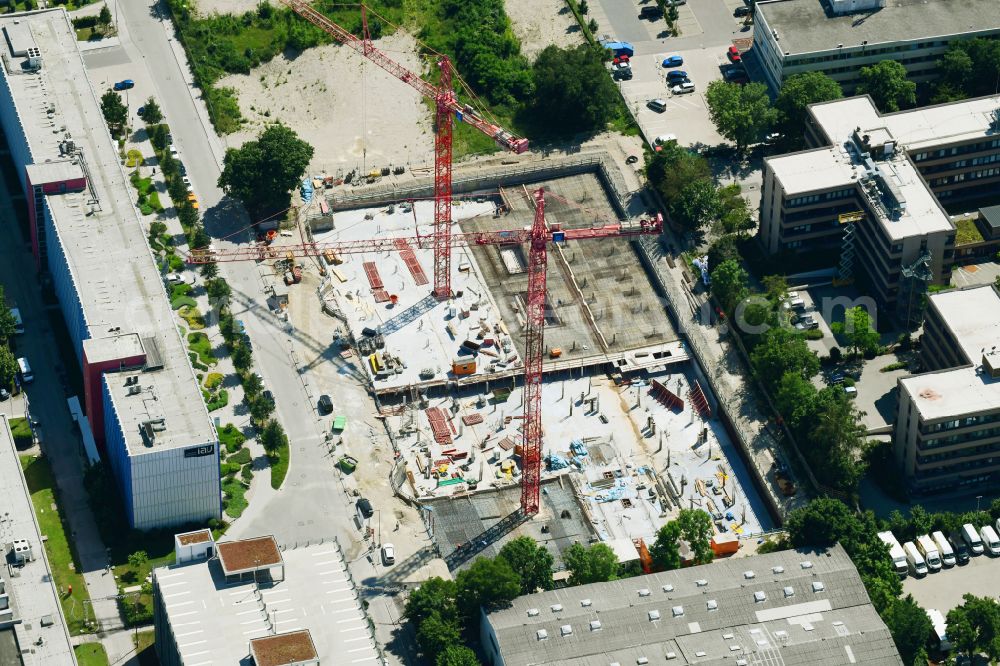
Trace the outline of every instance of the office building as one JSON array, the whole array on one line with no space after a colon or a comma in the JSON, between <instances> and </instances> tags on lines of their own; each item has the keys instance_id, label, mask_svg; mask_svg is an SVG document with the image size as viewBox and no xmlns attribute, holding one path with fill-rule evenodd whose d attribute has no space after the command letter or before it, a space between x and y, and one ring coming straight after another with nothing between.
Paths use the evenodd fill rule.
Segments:
<instances>
[{"instance_id":1,"label":"office building","mask_svg":"<svg viewBox=\"0 0 1000 666\"><path fill-rule=\"evenodd\" d=\"M0 495L3 499L3 507L0 513L0 545L3 549L4 562L0 570L0 664L7 666L75 666L76 662L65 620L60 607L59 595L45 551L42 537L7 418L0 414Z\"/></svg>"},{"instance_id":2,"label":"office building","mask_svg":"<svg viewBox=\"0 0 1000 666\"><path fill-rule=\"evenodd\" d=\"M218 438L207 411L134 202L135 194L122 168L116 144L108 132L66 11L59 9L1 16L3 65L0 69L0 121L27 198L32 246L38 268L51 282L83 373L85 410L96 442L102 445L116 477L132 527L146 529L217 518L221 516Z\"/></svg>"},{"instance_id":3,"label":"office building","mask_svg":"<svg viewBox=\"0 0 1000 666\"><path fill-rule=\"evenodd\" d=\"M840 83L846 94L853 94L859 82L859 69L886 60L896 60L906 68L910 79L917 82L929 81L937 77L938 62L953 41L973 38L1000 36L1000 17L994 0L796 0L771 0L755 3L753 50L769 85L775 92L789 76L804 72L821 71Z\"/></svg>"},{"instance_id":4,"label":"office building","mask_svg":"<svg viewBox=\"0 0 1000 666\"><path fill-rule=\"evenodd\" d=\"M902 664L889 632L871 604L861 579L845 551L839 545L819 551L801 549L735 559L662 573L560 589L519 597L509 607L481 615L481 641L489 666L578 666L700 664L744 666L755 664L813 665L818 664L867 664L885 666Z\"/></svg>"},{"instance_id":5,"label":"office building","mask_svg":"<svg viewBox=\"0 0 1000 666\"><path fill-rule=\"evenodd\" d=\"M894 430L894 453L906 480L908 491L914 496L995 488L1000 480L1000 297L992 285L984 285L929 295L921 344L922 362L931 372L898 379L899 397Z\"/></svg>"},{"instance_id":6,"label":"office building","mask_svg":"<svg viewBox=\"0 0 1000 666\"><path fill-rule=\"evenodd\" d=\"M162 666L191 666L208 663L229 664L252 664L256 666L382 664L372 630L336 540L292 548L279 548L272 536L216 543L208 529L175 535L175 564L153 571L155 648Z\"/></svg>"},{"instance_id":7,"label":"office building","mask_svg":"<svg viewBox=\"0 0 1000 666\"><path fill-rule=\"evenodd\" d=\"M882 115L866 95L810 106L806 140L811 149L765 159L758 238L768 254L795 253L815 256L817 266L838 266L842 278L858 278L876 300L903 321L919 322L923 294L929 284L946 284L950 281L956 231L943 203L960 209L998 196L1000 180L1000 97L982 98Z\"/></svg>"}]
</instances>

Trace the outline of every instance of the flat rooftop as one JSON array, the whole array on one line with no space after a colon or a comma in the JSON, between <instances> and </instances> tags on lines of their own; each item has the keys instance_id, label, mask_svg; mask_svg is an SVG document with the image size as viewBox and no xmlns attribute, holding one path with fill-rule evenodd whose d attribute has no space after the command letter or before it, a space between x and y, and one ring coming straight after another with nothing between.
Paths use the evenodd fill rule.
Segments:
<instances>
[{"instance_id":1,"label":"flat rooftop","mask_svg":"<svg viewBox=\"0 0 1000 666\"><path fill-rule=\"evenodd\" d=\"M819 551L801 549L735 559L658 574L568 588L519 597L508 608L487 614L487 620L496 632L499 648L507 666L605 666L610 663L689 664L775 664L816 666L853 663L889 665L901 663L890 634L870 602L859 575L840 545Z\"/></svg>"},{"instance_id":2,"label":"flat rooftop","mask_svg":"<svg viewBox=\"0 0 1000 666\"><path fill-rule=\"evenodd\" d=\"M1000 296L991 284L930 294L928 298L930 306L936 310L970 363L978 365L981 361L984 350L989 351L1000 343Z\"/></svg>"},{"instance_id":3,"label":"flat rooftop","mask_svg":"<svg viewBox=\"0 0 1000 666\"><path fill-rule=\"evenodd\" d=\"M258 572L256 584L250 576L239 582L228 582L218 558L199 560L156 569L153 574L162 598L166 616L184 664L208 663L241 664L251 650L251 640L270 639L256 645L262 647L270 665L289 663L276 659L286 652L299 654L303 646L300 632L308 632L315 652L322 664L379 664L379 655L366 617L347 571L347 566L335 542L328 542L282 550L284 579L272 581L264 567ZM217 545L223 551L224 542Z\"/></svg>"},{"instance_id":4,"label":"flat rooftop","mask_svg":"<svg viewBox=\"0 0 1000 666\"><path fill-rule=\"evenodd\" d=\"M925 373L910 377L899 379L899 385L910 397L922 418L928 421L945 418L952 419L964 414L971 414L1000 409L1000 380L993 379L987 374L978 372L976 367L966 367Z\"/></svg>"},{"instance_id":5,"label":"flat rooftop","mask_svg":"<svg viewBox=\"0 0 1000 666\"><path fill-rule=\"evenodd\" d=\"M0 545L3 549L5 565L0 568L0 599L5 595L9 596L10 606L5 609L0 603L0 626L13 621L12 631L20 650L31 651L26 655L9 655L3 646L4 640L0 637L0 662L5 664L50 665L70 665L75 663L72 646L58 598L58 594L45 553L40 530L6 416L0 414L0 497L4 497L3 514L0 518ZM13 563L12 542L26 540L31 551L31 559L20 566Z\"/></svg>"},{"instance_id":6,"label":"flat rooftop","mask_svg":"<svg viewBox=\"0 0 1000 666\"><path fill-rule=\"evenodd\" d=\"M23 68L25 58L12 56L8 39L0 41L6 65L0 72L9 88L35 164L29 168L30 173L52 175L53 169L69 176L79 170L86 174L88 187L82 191L46 195L58 238L47 238L49 245L60 244L81 299L84 348L87 355L107 356L119 349L140 349L151 362L140 375L138 392L117 375L105 375L132 455L149 451L139 430L145 421L164 419L153 444L154 448L189 446L217 440L164 289L162 278L147 244L145 231L134 203L134 193L120 163L117 149L106 129L95 89L91 86L68 14L60 8L29 13L3 15L0 26L8 36L13 29L20 43L29 38L38 49L44 64L36 73Z\"/></svg>"},{"instance_id":7,"label":"flat rooftop","mask_svg":"<svg viewBox=\"0 0 1000 666\"><path fill-rule=\"evenodd\" d=\"M837 16L828 14L825 5L818 0L775 0L757 3L757 12L763 15L768 27L778 33L781 49L793 55L822 51L836 50L840 44L847 46L860 46L864 41L872 48L880 44L900 42L917 42L956 35L973 35L1000 30L1000 21L995 0L886 0L886 7L875 11L859 12Z\"/></svg>"},{"instance_id":8,"label":"flat rooftop","mask_svg":"<svg viewBox=\"0 0 1000 666\"><path fill-rule=\"evenodd\" d=\"M876 109L869 96L860 96L810 106L810 112L818 128L833 145L766 159L788 196L841 187L856 187L865 174L865 165L853 145L852 136L857 128L874 139L872 145L878 144L878 137L891 138L900 149L887 159L877 160L874 164L885 174L906 201L906 211L894 218L879 214L881 226L892 240L954 230L954 226L910 158L909 154L991 135L992 114L1000 104L1000 96L953 103L883 115Z\"/></svg>"}]
</instances>

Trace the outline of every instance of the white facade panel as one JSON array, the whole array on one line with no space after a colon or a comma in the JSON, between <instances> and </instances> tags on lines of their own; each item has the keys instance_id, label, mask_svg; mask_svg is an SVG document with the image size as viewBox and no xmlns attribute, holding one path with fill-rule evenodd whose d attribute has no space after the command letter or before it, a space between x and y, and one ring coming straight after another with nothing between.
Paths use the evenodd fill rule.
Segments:
<instances>
[{"instance_id":1,"label":"white facade panel","mask_svg":"<svg viewBox=\"0 0 1000 666\"><path fill-rule=\"evenodd\" d=\"M145 529L190 523L201 523L221 516L221 495L219 447L215 441L201 444L193 443L189 448L150 449L148 453L130 455L132 513L136 529Z\"/></svg>"}]
</instances>

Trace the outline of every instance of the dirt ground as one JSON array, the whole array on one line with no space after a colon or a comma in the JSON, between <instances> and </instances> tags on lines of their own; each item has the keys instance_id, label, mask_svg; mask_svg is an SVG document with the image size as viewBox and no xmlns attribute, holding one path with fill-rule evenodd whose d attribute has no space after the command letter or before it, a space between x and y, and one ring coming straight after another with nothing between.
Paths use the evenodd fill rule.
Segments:
<instances>
[{"instance_id":1,"label":"dirt ground","mask_svg":"<svg viewBox=\"0 0 1000 666\"><path fill-rule=\"evenodd\" d=\"M542 49L551 44L561 47L569 47L584 43L583 36L564 0L506 0L506 9L517 37L521 40L523 53L532 61ZM229 3L235 0L220 0Z\"/></svg>"},{"instance_id":2,"label":"dirt ground","mask_svg":"<svg viewBox=\"0 0 1000 666\"><path fill-rule=\"evenodd\" d=\"M316 150L309 173L347 171L357 168L365 171L395 165L425 165L433 162L432 114L417 92L346 47L328 45L307 50L291 61L283 55L245 75L231 75L221 80L218 85L236 88L242 113L248 121L240 131L227 137L227 144L235 147L256 136L266 124L280 121L291 127ZM378 47L415 72L422 72L422 65L412 36L400 31L376 42ZM243 0L212 0L217 4L238 3Z\"/></svg>"},{"instance_id":3,"label":"dirt ground","mask_svg":"<svg viewBox=\"0 0 1000 666\"><path fill-rule=\"evenodd\" d=\"M214 13L223 14L242 14L247 11L255 10L259 4L259 0L198 0L197 5L200 14L209 15ZM278 4L276 1L271 4Z\"/></svg>"}]
</instances>

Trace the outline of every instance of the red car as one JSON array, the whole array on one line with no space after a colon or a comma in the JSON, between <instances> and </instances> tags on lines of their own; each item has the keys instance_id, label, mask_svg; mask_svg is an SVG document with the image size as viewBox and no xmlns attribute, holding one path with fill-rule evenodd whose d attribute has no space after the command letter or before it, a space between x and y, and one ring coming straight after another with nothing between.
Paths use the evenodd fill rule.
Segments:
<instances>
[{"instance_id":1,"label":"red car","mask_svg":"<svg viewBox=\"0 0 1000 666\"><path fill-rule=\"evenodd\" d=\"M613 64L625 63L629 63L630 59L628 55L624 54L618 55L620 56L615 56L613 60Z\"/></svg>"},{"instance_id":2,"label":"red car","mask_svg":"<svg viewBox=\"0 0 1000 666\"><path fill-rule=\"evenodd\" d=\"M728 49L727 55L730 61L734 63L741 63L741 56L740 52L736 47L731 45Z\"/></svg>"}]
</instances>

